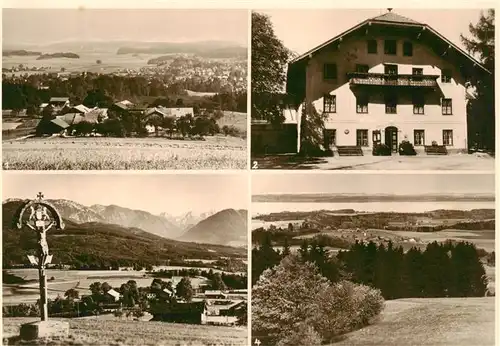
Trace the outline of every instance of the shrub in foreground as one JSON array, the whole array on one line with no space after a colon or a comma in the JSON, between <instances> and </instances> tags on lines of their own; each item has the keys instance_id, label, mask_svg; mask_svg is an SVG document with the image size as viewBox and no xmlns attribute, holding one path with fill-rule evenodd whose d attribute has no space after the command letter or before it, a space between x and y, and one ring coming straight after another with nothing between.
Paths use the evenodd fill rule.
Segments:
<instances>
[{"instance_id":1,"label":"shrub in foreground","mask_svg":"<svg viewBox=\"0 0 500 346\"><path fill-rule=\"evenodd\" d=\"M322 340L320 334L311 326L304 323L301 323L294 331L288 332L283 335L281 339L277 342L276 346L312 346L321 345Z\"/></svg>"},{"instance_id":2,"label":"shrub in foreground","mask_svg":"<svg viewBox=\"0 0 500 346\"><path fill-rule=\"evenodd\" d=\"M379 290L346 281L337 282L333 284L318 273L316 266L308 262L304 263L297 255L289 255L282 260L280 264L263 272L252 291L252 325L254 334L267 336L267 343L278 345L313 345L335 340L338 336L362 327L370 323L383 309L384 301Z\"/></svg>"},{"instance_id":3,"label":"shrub in foreground","mask_svg":"<svg viewBox=\"0 0 500 346\"><path fill-rule=\"evenodd\" d=\"M371 323L381 312L384 306L384 300L379 290L373 289L367 286L357 284L347 281L341 281L333 285L323 292L319 298L320 302L318 305L320 309L314 322L315 330L319 332L324 341L330 342L341 335L363 327Z\"/></svg>"},{"instance_id":4,"label":"shrub in foreground","mask_svg":"<svg viewBox=\"0 0 500 346\"><path fill-rule=\"evenodd\" d=\"M388 145L381 143L383 144L375 144L373 147L372 154L375 156L391 156L392 152L390 147Z\"/></svg>"},{"instance_id":5,"label":"shrub in foreground","mask_svg":"<svg viewBox=\"0 0 500 346\"><path fill-rule=\"evenodd\" d=\"M414 156L417 154L414 148L413 144L406 140L405 140L401 142L399 146L399 154L402 155L410 156Z\"/></svg>"}]
</instances>

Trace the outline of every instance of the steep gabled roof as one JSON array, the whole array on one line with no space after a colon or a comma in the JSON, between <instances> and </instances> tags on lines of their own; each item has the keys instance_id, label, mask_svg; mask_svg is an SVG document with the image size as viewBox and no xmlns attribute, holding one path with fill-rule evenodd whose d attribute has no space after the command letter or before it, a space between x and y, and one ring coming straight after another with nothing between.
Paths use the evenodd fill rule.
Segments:
<instances>
[{"instance_id":1,"label":"steep gabled roof","mask_svg":"<svg viewBox=\"0 0 500 346\"><path fill-rule=\"evenodd\" d=\"M62 120L58 118L54 118L56 119L52 119L51 122L56 125L62 128L63 129L65 129L69 127L69 125L65 122Z\"/></svg>"},{"instance_id":2,"label":"steep gabled roof","mask_svg":"<svg viewBox=\"0 0 500 346\"><path fill-rule=\"evenodd\" d=\"M49 102L65 102L69 101L69 97L51 97Z\"/></svg>"},{"instance_id":3,"label":"steep gabled roof","mask_svg":"<svg viewBox=\"0 0 500 346\"><path fill-rule=\"evenodd\" d=\"M394 23L413 24L422 25L422 23L420 23L414 20L397 14L393 12L389 12L382 15L374 17L370 20L377 21Z\"/></svg>"},{"instance_id":4,"label":"steep gabled roof","mask_svg":"<svg viewBox=\"0 0 500 346\"><path fill-rule=\"evenodd\" d=\"M417 22L411 19L397 14L393 12L389 12L382 15L370 18L347 30L301 55L290 62L289 65L292 65L300 61L335 42L340 40L345 36L354 32L362 28L366 25L377 24L393 26L392 25L411 27L420 27L424 30L428 31L454 49L466 58L473 64L480 67L485 72L491 74L491 72L482 65L483 64L449 40L427 24Z\"/></svg>"}]
</instances>

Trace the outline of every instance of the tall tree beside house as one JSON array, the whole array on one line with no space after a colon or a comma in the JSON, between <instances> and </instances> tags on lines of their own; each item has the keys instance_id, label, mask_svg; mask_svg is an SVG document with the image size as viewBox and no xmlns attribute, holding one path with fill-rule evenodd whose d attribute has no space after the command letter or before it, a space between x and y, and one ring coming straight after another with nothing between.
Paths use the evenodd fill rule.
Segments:
<instances>
[{"instance_id":1,"label":"tall tree beside house","mask_svg":"<svg viewBox=\"0 0 500 346\"><path fill-rule=\"evenodd\" d=\"M187 277L183 277L176 287L176 292L177 296L189 302L192 298L194 294L194 291L192 287L190 279Z\"/></svg>"},{"instance_id":2,"label":"tall tree beside house","mask_svg":"<svg viewBox=\"0 0 500 346\"><path fill-rule=\"evenodd\" d=\"M300 125L300 154L304 156L317 156L323 154L321 150L324 140L323 134L325 129L325 121L328 113L319 114L312 103L307 103L302 109L302 113Z\"/></svg>"},{"instance_id":3,"label":"tall tree beside house","mask_svg":"<svg viewBox=\"0 0 500 346\"><path fill-rule=\"evenodd\" d=\"M79 292L76 290L72 288L68 290L67 290L64 295L68 300L74 300L79 298Z\"/></svg>"},{"instance_id":4,"label":"tall tree beside house","mask_svg":"<svg viewBox=\"0 0 500 346\"><path fill-rule=\"evenodd\" d=\"M283 116L279 102L280 95L283 91L286 80L286 65L289 60L291 53L276 36L271 22L269 16L256 12L252 12L252 55L251 59L252 69L251 77L252 87L252 118L268 120L273 124L280 124L285 120Z\"/></svg>"},{"instance_id":5,"label":"tall tree beside house","mask_svg":"<svg viewBox=\"0 0 500 346\"><path fill-rule=\"evenodd\" d=\"M223 291L227 289L227 287L222 278L220 273L215 273L212 280L212 284L211 286L213 290L221 290Z\"/></svg>"},{"instance_id":6,"label":"tall tree beside house","mask_svg":"<svg viewBox=\"0 0 500 346\"><path fill-rule=\"evenodd\" d=\"M489 9L486 15L482 12L479 21L476 25L470 24L469 29L472 39L461 34L461 39L469 53L477 55L486 68L493 74L478 75L472 82L476 90L476 98L470 101L468 105L468 130L469 146L476 146L487 149L494 150L495 146L495 82L494 62L495 52L495 14L494 9Z\"/></svg>"}]
</instances>

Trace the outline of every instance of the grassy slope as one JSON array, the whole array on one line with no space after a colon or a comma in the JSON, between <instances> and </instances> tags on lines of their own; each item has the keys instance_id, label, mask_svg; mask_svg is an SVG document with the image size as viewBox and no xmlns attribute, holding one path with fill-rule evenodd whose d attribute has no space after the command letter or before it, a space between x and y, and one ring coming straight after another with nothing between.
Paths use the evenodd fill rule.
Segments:
<instances>
[{"instance_id":1,"label":"grassy slope","mask_svg":"<svg viewBox=\"0 0 500 346\"><path fill-rule=\"evenodd\" d=\"M220 128L221 128L225 125L229 126L233 126L237 128L241 131L245 133L247 132L247 113L234 112L230 111L224 111L224 116L220 119L217 122Z\"/></svg>"},{"instance_id":2,"label":"grassy slope","mask_svg":"<svg viewBox=\"0 0 500 346\"><path fill-rule=\"evenodd\" d=\"M351 346L362 345L398 346L415 345L435 345L464 346L475 345L479 346L494 345L495 315L495 297L486 298L447 298L425 299L401 299L386 302L386 306L380 322L349 334L346 339L333 345Z\"/></svg>"},{"instance_id":3,"label":"grassy slope","mask_svg":"<svg viewBox=\"0 0 500 346\"><path fill-rule=\"evenodd\" d=\"M50 341L50 345L89 345L93 344L104 345L247 345L247 329L242 327L225 327L177 324L159 322L125 321L96 319L70 319L70 335L69 339ZM37 320L33 318L7 318L2 320L4 337L18 335L20 324Z\"/></svg>"}]
</instances>

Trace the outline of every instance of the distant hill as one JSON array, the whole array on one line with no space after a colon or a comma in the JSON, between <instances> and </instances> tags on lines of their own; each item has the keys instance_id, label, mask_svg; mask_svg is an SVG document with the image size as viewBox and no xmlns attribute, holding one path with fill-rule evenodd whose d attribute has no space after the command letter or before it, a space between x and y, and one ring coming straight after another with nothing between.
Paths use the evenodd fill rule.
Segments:
<instances>
[{"instance_id":1,"label":"distant hill","mask_svg":"<svg viewBox=\"0 0 500 346\"><path fill-rule=\"evenodd\" d=\"M105 53L132 54L136 53L159 54L184 53L201 55L206 54L208 58L210 55L234 57L233 55L247 57L247 48L235 42L215 40L191 42L150 42L126 40L95 41L79 40L66 41L42 44L3 43L3 51L21 51L21 50L52 53L61 52L88 53Z\"/></svg>"},{"instance_id":2,"label":"distant hill","mask_svg":"<svg viewBox=\"0 0 500 346\"><path fill-rule=\"evenodd\" d=\"M2 53L3 56L38 56L42 54L41 52L30 51L26 50L3 50Z\"/></svg>"},{"instance_id":3,"label":"distant hill","mask_svg":"<svg viewBox=\"0 0 500 346\"><path fill-rule=\"evenodd\" d=\"M411 195L377 194L378 195L369 194L348 194L319 193L304 194L278 194L252 195L252 202L321 202L325 203L330 202L373 202L394 201L409 202L413 201L418 202L422 202L431 201L435 202L440 201L475 201L473 202L483 201L487 202L496 200L494 194L433 194Z\"/></svg>"},{"instance_id":4,"label":"distant hill","mask_svg":"<svg viewBox=\"0 0 500 346\"><path fill-rule=\"evenodd\" d=\"M210 58L229 58L246 57L248 52L247 48L231 42L217 41L203 41L201 42L184 42L180 43L174 42L154 42L148 43L144 42L122 46L117 50L117 54L172 54L176 53L193 54L203 57ZM164 58L172 58L168 56ZM162 56L157 59L162 59Z\"/></svg>"},{"instance_id":5,"label":"distant hill","mask_svg":"<svg viewBox=\"0 0 500 346\"><path fill-rule=\"evenodd\" d=\"M36 60L43 60L55 58L66 58L79 59L80 57L80 56L74 53L51 53L49 54L43 54L39 56Z\"/></svg>"},{"instance_id":6,"label":"distant hill","mask_svg":"<svg viewBox=\"0 0 500 346\"><path fill-rule=\"evenodd\" d=\"M160 237L137 228L129 228L96 222L89 222L78 224L65 218L66 228L60 231L54 230L49 231L47 236L50 250L54 257L53 263L84 264L129 265L137 263L163 264L170 260L192 259L217 259L221 257L246 257L246 250L231 247L214 245L190 243L172 240ZM36 233L26 228L19 230L13 226L12 221L16 211L21 205L22 201L10 201L2 204L3 248L2 258L5 265L27 263L26 255L34 252L36 248Z\"/></svg>"},{"instance_id":7,"label":"distant hill","mask_svg":"<svg viewBox=\"0 0 500 346\"><path fill-rule=\"evenodd\" d=\"M225 209L201 221L181 236L178 240L202 243L217 244L225 245L229 244L236 245L245 246L247 241L247 211L243 210Z\"/></svg>"}]
</instances>

